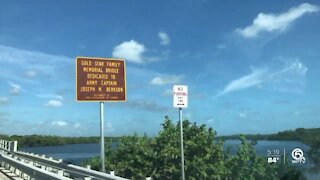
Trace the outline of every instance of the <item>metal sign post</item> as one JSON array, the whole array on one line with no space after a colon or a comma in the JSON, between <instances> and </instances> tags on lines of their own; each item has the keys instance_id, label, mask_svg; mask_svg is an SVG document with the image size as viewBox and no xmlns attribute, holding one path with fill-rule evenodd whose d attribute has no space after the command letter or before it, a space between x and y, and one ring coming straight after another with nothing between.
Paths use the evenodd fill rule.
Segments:
<instances>
[{"instance_id":1,"label":"metal sign post","mask_svg":"<svg viewBox=\"0 0 320 180\"><path fill-rule=\"evenodd\" d=\"M173 105L175 108L179 108L179 112L180 130L180 135L181 153L181 166L182 176L182 180L185 180L184 161L184 150L183 135L183 131L182 112L182 108L186 108L188 105L188 86L178 85L174 85L173 88Z\"/></svg>"},{"instance_id":2,"label":"metal sign post","mask_svg":"<svg viewBox=\"0 0 320 180\"><path fill-rule=\"evenodd\" d=\"M105 172L105 150L104 145L105 147L104 136L104 102L100 102L100 145L101 161L101 171L104 172Z\"/></svg>"},{"instance_id":3,"label":"metal sign post","mask_svg":"<svg viewBox=\"0 0 320 180\"><path fill-rule=\"evenodd\" d=\"M182 180L185 180L184 164L184 151L183 136L183 131L182 116L182 108L179 108L179 113L180 129L180 138L181 138L180 140L181 144L180 142L181 146L181 162L182 176Z\"/></svg>"}]
</instances>

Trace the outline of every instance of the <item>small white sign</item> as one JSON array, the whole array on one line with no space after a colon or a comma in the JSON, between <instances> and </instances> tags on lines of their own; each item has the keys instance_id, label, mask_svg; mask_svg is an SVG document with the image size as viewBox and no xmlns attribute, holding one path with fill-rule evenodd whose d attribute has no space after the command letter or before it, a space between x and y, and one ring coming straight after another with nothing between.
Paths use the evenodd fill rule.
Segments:
<instances>
[{"instance_id":1,"label":"small white sign","mask_svg":"<svg viewBox=\"0 0 320 180\"><path fill-rule=\"evenodd\" d=\"M174 85L173 88L173 106L176 108L187 108L188 106L188 86L180 85Z\"/></svg>"}]
</instances>

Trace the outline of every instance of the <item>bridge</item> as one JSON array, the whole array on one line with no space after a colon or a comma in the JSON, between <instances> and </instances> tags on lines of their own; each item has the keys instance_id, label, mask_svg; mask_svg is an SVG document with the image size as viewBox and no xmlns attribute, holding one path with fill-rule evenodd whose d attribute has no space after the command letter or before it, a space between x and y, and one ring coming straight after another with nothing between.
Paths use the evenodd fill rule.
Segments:
<instances>
[{"instance_id":1,"label":"bridge","mask_svg":"<svg viewBox=\"0 0 320 180\"><path fill-rule=\"evenodd\" d=\"M85 167L82 167L71 164L66 163L61 159L54 159L54 158L27 152L18 151L18 142L14 141L0 140L0 179L7 180L7 179L16 180L69 180L73 179L78 180L129 180L122 177L116 176L114 171L111 171L110 174L93 170L89 166ZM147 176L146 180L151 180L151 178Z\"/></svg>"}]
</instances>

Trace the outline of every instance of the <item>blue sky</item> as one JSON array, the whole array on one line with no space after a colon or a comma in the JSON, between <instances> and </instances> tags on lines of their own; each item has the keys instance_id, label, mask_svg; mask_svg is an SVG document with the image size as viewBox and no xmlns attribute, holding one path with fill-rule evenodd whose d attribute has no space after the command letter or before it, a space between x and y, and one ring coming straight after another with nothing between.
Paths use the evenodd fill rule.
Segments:
<instances>
[{"instance_id":1,"label":"blue sky","mask_svg":"<svg viewBox=\"0 0 320 180\"><path fill-rule=\"evenodd\" d=\"M221 135L240 133L272 133L287 129L319 127L320 117L320 4L316 1L303 2L294 0L286 1L192 1L83 1L8 1L0 0L0 133L9 134L46 134L68 136L76 136L99 135L99 103L80 103L75 101L75 57L81 56L126 58L127 70L127 89L128 100L124 103L105 103L105 135L110 136L127 135L135 132L155 135L159 130L166 114L176 122L178 117L178 110L172 107L172 85L177 84L189 85L189 107L183 110L184 117L199 124L204 123L213 128Z\"/></svg>"}]
</instances>

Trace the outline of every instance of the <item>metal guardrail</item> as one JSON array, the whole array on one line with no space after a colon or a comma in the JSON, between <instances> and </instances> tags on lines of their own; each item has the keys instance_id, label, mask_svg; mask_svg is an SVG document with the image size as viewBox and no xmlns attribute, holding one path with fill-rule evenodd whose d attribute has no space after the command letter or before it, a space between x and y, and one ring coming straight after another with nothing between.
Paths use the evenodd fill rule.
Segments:
<instances>
[{"instance_id":1,"label":"metal guardrail","mask_svg":"<svg viewBox=\"0 0 320 180\"><path fill-rule=\"evenodd\" d=\"M115 176L113 171L109 174L78 166L70 164L64 163L61 159L57 160L51 157L47 157L44 155L39 155L31 153L25 152L17 151L17 141L10 141L0 140L0 164L1 166L11 170L11 171L24 179L30 179L61 180L77 179L92 180L129 180L118 176ZM150 179L149 177L145 179Z\"/></svg>"},{"instance_id":2,"label":"metal guardrail","mask_svg":"<svg viewBox=\"0 0 320 180\"><path fill-rule=\"evenodd\" d=\"M6 164L15 168L14 171L15 174L20 177L27 177L28 180L29 178L25 175L30 175L28 176L33 177L36 179L55 180L70 180L72 179L63 176L63 174L59 173L58 174L51 172L49 172L43 169L39 168L36 167L31 164L27 163L11 157L8 155L0 154L0 157L1 165L5 167L7 165Z\"/></svg>"},{"instance_id":3,"label":"metal guardrail","mask_svg":"<svg viewBox=\"0 0 320 180\"><path fill-rule=\"evenodd\" d=\"M0 150L3 150L13 152L17 151L17 141L8 141L0 139Z\"/></svg>"}]
</instances>

